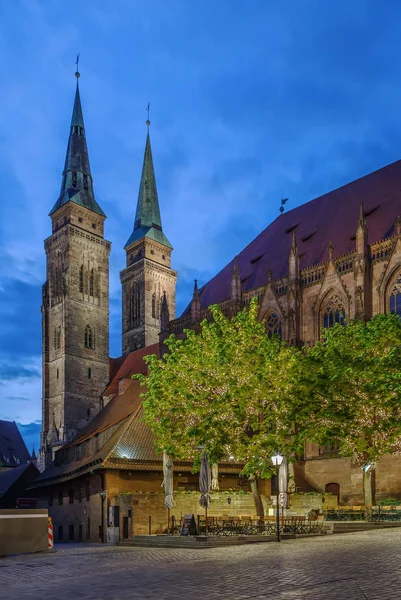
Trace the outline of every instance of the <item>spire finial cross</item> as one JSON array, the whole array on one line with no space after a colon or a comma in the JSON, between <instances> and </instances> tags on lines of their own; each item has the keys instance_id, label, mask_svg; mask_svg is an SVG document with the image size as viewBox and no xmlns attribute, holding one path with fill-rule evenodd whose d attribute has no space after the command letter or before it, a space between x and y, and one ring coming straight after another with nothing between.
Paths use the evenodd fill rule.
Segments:
<instances>
[{"instance_id":1,"label":"spire finial cross","mask_svg":"<svg viewBox=\"0 0 401 600\"><path fill-rule=\"evenodd\" d=\"M150 102L149 102L146 109L147 111L148 117L146 123L148 127L148 129L151 123L150 120Z\"/></svg>"},{"instance_id":2,"label":"spire finial cross","mask_svg":"<svg viewBox=\"0 0 401 600\"><path fill-rule=\"evenodd\" d=\"M80 77L79 68L79 59L80 55L78 52L75 63L76 65L76 70L75 75L77 79Z\"/></svg>"}]
</instances>

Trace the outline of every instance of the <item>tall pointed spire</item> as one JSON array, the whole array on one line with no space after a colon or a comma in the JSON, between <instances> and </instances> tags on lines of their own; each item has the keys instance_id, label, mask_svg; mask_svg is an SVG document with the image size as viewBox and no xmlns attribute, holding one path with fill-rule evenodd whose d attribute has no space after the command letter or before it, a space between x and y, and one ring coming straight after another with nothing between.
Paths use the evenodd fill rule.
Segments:
<instances>
[{"instance_id":1,"label":"tall pointed spire","mask_svg":"<svg viewBox=\"0 0 401 600\"><path fill-rule=\"evenodd\" d=\"M149 130L150 122L148 118L147 123L148 129L139 191L133 232L125 245L125 248L134 242L144 237L147 237L168 247L172 248L170 243L162 231L162 225L153 162Z\"/></svg>"},{"instance_id":2,"label":"tall pointed spire","mask_svg":"<svg viewBox=\"0 0 401 600\"><path fill-rule=\"evenodd\" d=\"M57 201L51 210L50 215L70 201L80 205L102 216L106 216L96 201L94 196L93 183L90 167L85 131L83 115L78 80L81 74L77 71L75 74L77 81L74 103L71 122L69 138L67 149L60 195Z\"/></svg>"}]
</instances>

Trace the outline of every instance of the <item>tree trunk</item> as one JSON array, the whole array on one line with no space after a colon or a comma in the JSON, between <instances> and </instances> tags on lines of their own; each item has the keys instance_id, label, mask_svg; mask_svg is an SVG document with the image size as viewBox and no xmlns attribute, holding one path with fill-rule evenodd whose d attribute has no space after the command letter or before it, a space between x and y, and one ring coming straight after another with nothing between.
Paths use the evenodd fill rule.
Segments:
<instances>
[{"instance_id":1,"label":"tree trunk","mask_svg":"<svg viewBox=\"0 0 401 600\"><path fill-rule=\"evenodd\" d=\"M249 477L249 478L251 486L251 490L252 492L255 505L256 513L260 518L264 518L264 510L262 500L259 491L257 478L254 476Z\"/></svg>"},{"instance_id":2,"label":"tree trunk","mask_svg":"<svg viewBox=\"0 0 401 600\"><path fill-rule=\"evenodd\" d=\"M364 468L363 473L363 479L364 499L364 503L367 508L371 508L373 503L372 477L373 469L365 470Z\"/></svg>"}]
</instances>

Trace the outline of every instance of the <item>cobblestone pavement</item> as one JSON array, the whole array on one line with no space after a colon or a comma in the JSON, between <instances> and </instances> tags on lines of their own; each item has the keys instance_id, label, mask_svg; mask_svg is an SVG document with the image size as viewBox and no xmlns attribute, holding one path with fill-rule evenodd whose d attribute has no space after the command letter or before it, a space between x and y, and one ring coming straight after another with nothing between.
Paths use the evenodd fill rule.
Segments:
<instances>
[{"instance_id":1,"label":"cobblestone pavement","mask_svg":"<svg viewBox=\"0 0 401 600\"><path fill-rule=\"evenodd\" d=\"M239 600L295 599L318 600L401 600L401 529L391 529L306 539L286 540L280 544L272 543L209 549L154 549L97 545L59 545L56 552L12 557L0 559L0 600L66 600L76 598L80 600L134 600L191 598Z\"/></svg>"}]
</instances>

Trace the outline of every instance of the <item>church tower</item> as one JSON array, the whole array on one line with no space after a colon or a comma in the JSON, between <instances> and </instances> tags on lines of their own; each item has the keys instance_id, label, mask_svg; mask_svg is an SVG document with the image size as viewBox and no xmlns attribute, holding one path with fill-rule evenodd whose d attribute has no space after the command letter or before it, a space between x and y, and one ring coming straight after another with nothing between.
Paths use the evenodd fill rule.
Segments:
<instances>
[{"instance_id":1,"label":"church tower","mask_svg":"<svg viewBox=\"0 0 401 600\"><path fill-rule=\"evenodd\" d=\"M52 224L52 234L45 241L47 279L43 287L42 309L42 361L43 383L41 446L37 463L41 471L52 461L56 449L73 438L99 410L99 396L107 383L109 374L109 263L110 243L104 239L104 223L106 216L95 199L78 84L79 73L76 72L77 84L69 137L60 195L50 213Z\"/></svg>"},{"instance_id":2,"label":"church tower","mask_svg":"<svg viewBox=\"0 0 401 600\"><path fill-rule=\"evenodd\" d=\"M170 319L175 319L175 292L177 273L171 269L171 258L172 246L163 232L152 155L149 131L150 123L148 119L147 124L148 128L142 172L133 231L125 246L126 256L126 267L120 274L122 289L122 353L127 354L135 350L158 342L161 328L161 314L162 300L167 303Z\"/></svg>"}]
</instances>

